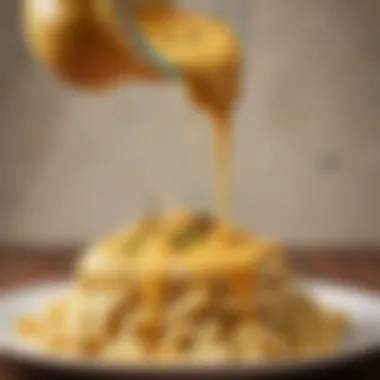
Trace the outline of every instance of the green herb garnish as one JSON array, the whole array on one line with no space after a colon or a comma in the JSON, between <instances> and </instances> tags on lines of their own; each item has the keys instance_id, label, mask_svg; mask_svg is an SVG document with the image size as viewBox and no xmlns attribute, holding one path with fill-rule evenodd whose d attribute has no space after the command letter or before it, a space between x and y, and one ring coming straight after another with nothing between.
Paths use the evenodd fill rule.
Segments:
<instances>
[{"instance_id":1,"label":"green herb garnish","mask_svg":"<svg viewBox=\"0 0 380 380\"><path fill-rule=\"evenodd\" d=\"M192 245L197 243L208 235L212 229L214 223L212 219L206 216L199 216L190 221L188 225L175 232L172 237L172 245L174 249L178 250L182 250L187 248Z\"/></svg>"}]
</instances>

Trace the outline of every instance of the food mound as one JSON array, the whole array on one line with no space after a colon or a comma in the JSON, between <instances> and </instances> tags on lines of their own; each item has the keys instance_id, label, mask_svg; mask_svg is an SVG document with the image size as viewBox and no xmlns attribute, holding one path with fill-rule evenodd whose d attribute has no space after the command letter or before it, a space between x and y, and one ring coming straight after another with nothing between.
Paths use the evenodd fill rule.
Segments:
<instances>
[{"instance_id":1,"label":"food mound","mask_svg":"<svg viewBox=\"0 0 380 380\"><path fill-rule=\"evenodd\" d=\"M74 285L67 295L49 303L39 315L22 317L18 324L18 331L23 338L47 353L78 358L98 358L104 360L125 362L154 361L168 361L203 362L278 359L328 354L338 348L345 331L345 322L343 317L318 305L298 289L284 260L282 249L275 244L263 240L241 230L222 225L208 216L186 212L177 212L158 219L147 218L136 223L133 227L95 243L84 255L77 265Z\"/></svg>"}]
</instances>

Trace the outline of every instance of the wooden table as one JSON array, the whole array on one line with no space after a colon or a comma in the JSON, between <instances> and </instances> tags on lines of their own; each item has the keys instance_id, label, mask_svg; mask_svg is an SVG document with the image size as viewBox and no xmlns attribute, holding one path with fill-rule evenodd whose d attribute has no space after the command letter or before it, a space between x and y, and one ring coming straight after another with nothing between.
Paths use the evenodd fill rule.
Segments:
<instances>
[{"instance_id":1,"label":"wooden table","mask_svg":"<svg viewBox=\"0 0 380 380\"><path fill-rule=\"evenodd\" d=\"M289 249L289 261L296 271L301 274L320 277L347 282L371 290L380 291L380 248L330 249L326 248L306 249ZM72 264L76 257L74 248L51 248L0 246L0 292L15 288L42 282L63 279L69 275ZM380 351L378 355L367 362L350 369L350 375L362 380L369 379L373 380L380 379ZM24 377L9 372L5 364L0 364L0 380L20 380ZM340 374L338 378L344 378Z\"/></svg>"}]
</instances>

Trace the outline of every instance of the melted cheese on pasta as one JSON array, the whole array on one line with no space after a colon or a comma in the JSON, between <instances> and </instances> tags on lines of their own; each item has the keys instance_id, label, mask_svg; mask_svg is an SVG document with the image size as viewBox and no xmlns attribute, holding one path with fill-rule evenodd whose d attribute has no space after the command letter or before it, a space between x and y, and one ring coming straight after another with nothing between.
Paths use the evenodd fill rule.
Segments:
<instances>
[{"instance_id":1,"label":"melted cheese on pasta","mask_svg":"<svg viewBox=\"0 0 380 380\"><path fill-rule=\"evenodd\" d=\"M74 287L65 298L52 302L37 316L28 316L19 322L19 333L47 353L78 357L94 357L110 360L132 361L137 360L242 360L246 358L280 358L327 353L335 349L341 340L344 329L343 319L339 315L319 307L307 297L298 291L292 282L280 247L252 236L237 228L226 229L224 224L206 216L187 212L179 212L156 220L144 220L127 229L97 242L85 252L83 258L78 262Z\"/></svg>"}]
</instances>

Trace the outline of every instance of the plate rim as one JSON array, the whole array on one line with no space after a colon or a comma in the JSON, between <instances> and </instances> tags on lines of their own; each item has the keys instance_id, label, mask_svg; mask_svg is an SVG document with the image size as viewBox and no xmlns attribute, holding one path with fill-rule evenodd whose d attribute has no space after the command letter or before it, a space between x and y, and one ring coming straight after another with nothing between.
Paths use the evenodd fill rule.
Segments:
<instances>
[{"instance_id":1,"label":"plate rim","mask_svg":"<svg viewBox=\"0 0 380 380\"><path fill-rule=\"evenodd\" d=\"M7 343L0 338L0 359L4 359L21 364L67 372L107 374L111 375L130 374L137 376L156 375L154 376L175 375L186 373L191 374L213 375L222 374L227 376L232 375L257 374L270 375L296 373L319 368L327 368L364 359L373 355L380 355L380 339L372 342L365 346L354 347L341 351L334 355L330 355L290 360L276 360L246 363L169 363L151 363L147 365L134 363L111 363L88 360L54 357L29 348ZM332 280L314 276L296 276L296 280L311 288L331 288L337 291L354 294L369 299L380 301L380 293L365 288L357 285L352 285L343 281ZM63 290L69 288L72 281L49 281L36 283L30 286L23 286L0 292L0 309L3 302L10 301L15 298L45 291L52 287Z\"/></svg>"}]
</instances>

